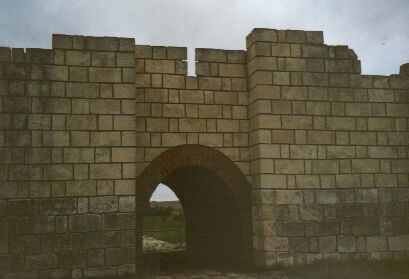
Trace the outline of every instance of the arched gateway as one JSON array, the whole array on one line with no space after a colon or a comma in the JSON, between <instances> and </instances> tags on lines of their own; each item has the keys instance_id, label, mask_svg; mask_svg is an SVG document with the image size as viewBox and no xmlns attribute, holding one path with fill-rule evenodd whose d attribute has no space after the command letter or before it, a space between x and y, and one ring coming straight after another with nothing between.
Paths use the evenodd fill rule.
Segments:
<instances>
[{"instance_id":1,"label":"arched gateway","mask_svg":"<svg viewBox=\"0 0 409 279\"><path fill-rule=\"evenodd\" d=\"M200 145L182 145L165 151L153 160L143 172L137 181L136 188L137 218L136 225L137 236L136 249L136 265L143 265L142 237L144 208L149 204L149 200L157 185L162 182L169 186L176 194L183 206L186 216L186 254L190 264L197 265L215 264L232 265L247 263L251 263L251 221L250 186L247 180L238 167L227 157L219 151Z\"/></svg>"}]
</instances>

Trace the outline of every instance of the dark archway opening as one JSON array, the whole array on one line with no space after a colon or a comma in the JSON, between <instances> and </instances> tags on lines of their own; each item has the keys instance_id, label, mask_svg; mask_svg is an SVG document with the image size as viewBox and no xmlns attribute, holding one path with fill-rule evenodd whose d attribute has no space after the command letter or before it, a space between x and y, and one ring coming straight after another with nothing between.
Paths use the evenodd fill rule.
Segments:
<instances>
[{"instance_id":1,"label":"dark archway opening","mask_svg":"<svg viewBox=\"0 0 409 279\"><path fill-rule=\"evenodd\" d=\"M167 252L145 253L144 258L144 265L146 269L165 269L219 267L233 267L239 265L242 261L243 252L241 243L242 235L240 223L240 210L232 194L221 178L220 178L212 171L202 167L192 166L188 166L176 170L164 179L163 183L173 190L179 199L183 207L185 213L186 231L186 239L185 250L181 251Z\"/></svg>"},{"instance_id":2,"label":"dark archway opening","mask_svg":"<svg viewBox=\"0 0 409 279\"><path fill-rule=\"evenodd\" d=\"M237 268L244 268L252 266L253 261L252 252L251 210L251 195L249 182L235 163L218 150L200 145L182 145L165 151L153 160L138 178L136 186L136 269L140 271L149 269L160 270L186 268L220 267ZM167 185L177 196L183 206L186 222L186 249L181 253L173 253L162 254L155 258L143 253L142 245L144 212L154 191L159 183Z\"/></svg>"}]
</instances>

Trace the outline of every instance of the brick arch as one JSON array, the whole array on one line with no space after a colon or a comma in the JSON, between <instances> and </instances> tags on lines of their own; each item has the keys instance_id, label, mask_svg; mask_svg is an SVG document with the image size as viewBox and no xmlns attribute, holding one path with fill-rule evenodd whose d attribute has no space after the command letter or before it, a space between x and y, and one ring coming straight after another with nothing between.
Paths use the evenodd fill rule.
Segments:
<instances>
[{"instance_id":1,"label":"brick arch","mask_svg":"<svg viewBox=\"0 0 409 279\"><path fill-rule=\"evenodd\" d=\"M187 168L200 168L209 171L222 181L224 186L228 189L229 195L233 199L238 211L241 233L240 242L242 246L243 258L247 263L251 262L252 245L251 230L251 186L244 175L234 162L220 151L212 148L200 145L182 145L165 151L153 160L151 162L137 179L136 188L137 218L137 245L136 249L137 253L137 264L142 265L142 259L143 209L149 202L151 196L159 183L168 181L167 179L173 180L172 174L182 171Z\"/></svg>"}]
</instances>

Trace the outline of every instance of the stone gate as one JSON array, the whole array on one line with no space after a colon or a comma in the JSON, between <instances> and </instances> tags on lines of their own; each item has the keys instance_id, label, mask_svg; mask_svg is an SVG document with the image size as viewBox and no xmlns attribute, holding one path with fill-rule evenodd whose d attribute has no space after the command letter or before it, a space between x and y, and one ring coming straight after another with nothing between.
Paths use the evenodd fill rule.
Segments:
<instances>
[{"instance_id":1,"label":"stone gate","mask_svg":"<svg viewBox=\"0 0 409 279\"><path fill-rule=\"evenodd\" d=\"M143 268L141 232L144 206L158 183L163 181L174 190L181 199L187 218L187 252L198 261L219 261L253 264L263 267L303 264L320 259L400 259L409 256L409 64L402 64L399 75L383 76L361 75L360 62L354 52L346 46L329 46L324 44L322 32L255 29L247 36L247 50L196 49L196 76L187 76L187 48L135 45L134 39L125 38L54 35L52 49L20 49L0 47L0 278L85 278L139 273Z\"/></svg>"}]
</instances>

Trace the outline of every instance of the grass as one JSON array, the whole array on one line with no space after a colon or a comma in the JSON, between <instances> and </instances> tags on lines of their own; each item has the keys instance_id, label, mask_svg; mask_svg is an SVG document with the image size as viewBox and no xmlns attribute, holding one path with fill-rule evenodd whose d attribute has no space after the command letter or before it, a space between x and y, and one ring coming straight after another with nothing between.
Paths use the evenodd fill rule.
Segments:
<instances>
[{"instance_id":1,"label":"grass","mask_svg":"<svg viewBox=\"0 0 409 279\"><path fill-rule=\"evenodd\" d=\"M185 236L185 225L184 221L175 220L174 215L172 215L165 218L158 216L144 216L144 235L153 237L160 240L168 242L174 244L178 244L182 241L184 244ZM150 232L152 231L161 231L159 232ZM174 229L176 231L170 231Z\"/></svg>"}]
</instances>

